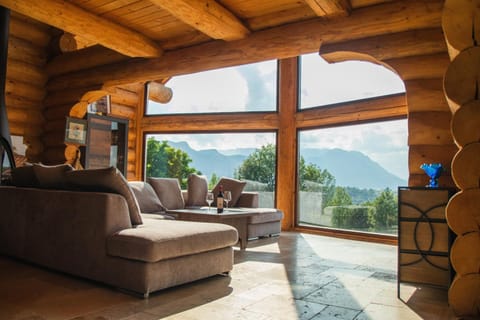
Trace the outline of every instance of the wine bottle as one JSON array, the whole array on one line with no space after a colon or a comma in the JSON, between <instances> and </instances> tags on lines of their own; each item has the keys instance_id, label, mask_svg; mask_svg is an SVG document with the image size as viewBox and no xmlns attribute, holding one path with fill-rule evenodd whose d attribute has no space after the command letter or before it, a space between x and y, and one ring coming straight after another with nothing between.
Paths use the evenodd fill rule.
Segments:
<instances>
[{"instance_id":1,"label":"wine bottle","mask_svg":"<svg viewBox=\"0 0 480 320\"><path fill-rule=\"evenodd\" d=\"M217 213L221 213L223 212L224 200L223 189L223 185L220 185L219 187L219 191L217 195Z\"/></svg>"}]
</instances>

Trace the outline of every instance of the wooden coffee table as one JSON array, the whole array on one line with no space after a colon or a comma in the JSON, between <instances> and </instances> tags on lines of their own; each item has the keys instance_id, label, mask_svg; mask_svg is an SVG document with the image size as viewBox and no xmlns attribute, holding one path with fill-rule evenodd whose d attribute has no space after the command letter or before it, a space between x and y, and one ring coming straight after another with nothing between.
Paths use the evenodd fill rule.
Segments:
<instances>
[{"instance_id":1,"label":"wooden coffee table","mask_svg":"<svg viewBox=\"0 0 480 320\"><path fill-rule=\"evenodd\" d=\"M215 207L212 207L209 211L208 207L203 207L199 208L190 208L173 210L169 210L166 212L176 216L178 220L221 223L235 227L238 232L240 249L243 250L247 247L248 233L248 226L249 218L258 215L265 213L276 212L276 209L264 208L225 208L223 213L217 213Z\"/></svg>"}]
</instances>

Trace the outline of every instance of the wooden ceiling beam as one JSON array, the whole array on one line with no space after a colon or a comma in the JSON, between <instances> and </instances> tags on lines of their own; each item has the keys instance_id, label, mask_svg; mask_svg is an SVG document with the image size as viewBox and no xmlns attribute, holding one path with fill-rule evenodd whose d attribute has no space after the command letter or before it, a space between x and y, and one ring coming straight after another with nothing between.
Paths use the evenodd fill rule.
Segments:
<instances>
[{"instance_id":1,"label":"wooden ceiling beam","mask_svg":"<svg viewBox=\"0 0 480 320\"><path fill-rule=\"evenodd\" d=\"M245 38L250 32L236 16L214 0L149 0L153 3L161 7L169 12L174 16L185 23L214 39L220 39L230 41Z\"/></svg>"},{"instance_id":2,"label":"wooden ceiling beam","mask_svg":"<svg viewBox=\"0 0 480 320\"><path fill-rule=\"evenodd\" d=\"M329 17L348 16L351 10L351 6L349 0L304 0L311 9L315 12L317 16L324 17Z\"/></svg>"},{"instance_id":3,"label":"wooden ceiling beam","mask_svg":"<svg viewBox=\"0 0 480 320\"><path fill-rule=\"evenodd\" d=\"M22 0L0 0L0 5L44 23L53 26L70 33L74 34L128 56L133 57L158 57L162 55L163 51L155 42L139 33L115 23L100 17L81 8L67 2L59 0L44 0L40 1Z\"/></svg>"},{"instance_id":4,"label":"wooden ceiling beam","mask_svg":"<svg viewBox=\"0 0 480 320\"><path fill-rule=\"evenodd\" d=\"M217 41L164 53L163 59L143 59L126 63L114 64L61 76L51 80L48 86L49 91L61 90L66 87L82 87L102 82L114 85L167 78L173 76L274 59L286 58L319 51L321 43L334 43L392 33L418 29L440 27L443 5L443 0L406 0L390 2L372 7L354 10L348 19L340 19L330 20L318 19L292 24L257 32L245 39L229 42Z\"/></svg>"}]
</instances>

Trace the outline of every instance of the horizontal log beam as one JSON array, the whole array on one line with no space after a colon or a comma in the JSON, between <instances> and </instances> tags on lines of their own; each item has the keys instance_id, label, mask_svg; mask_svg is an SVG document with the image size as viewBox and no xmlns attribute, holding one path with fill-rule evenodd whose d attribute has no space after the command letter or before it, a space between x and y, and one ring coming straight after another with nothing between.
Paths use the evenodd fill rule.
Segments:
<instances>
[{"instance_id":1,"label":"horizontal log beam","mask_svg":"<svg viewBox=\"0 0 480 320\"><path fill-rule=\"evenodd\" d=\"M117 52L101 46L97 45L90 47L62 54L55 57L46 65L46 70L49 76L57 76L61 74L64 74L94 67L116 62L119 62L128 59L128 57Z\"/></svg>"},{"instance_id":2,"label":"horizontal log beam","mask_svg":"<svg viewBox=\"0 0 480 320\"><path fill-rule=\"evenodd\" d=\"M116 51L132 57L159 57L162 53L162 49L153 41L141 34L109 20L100 17L68 2L59 0L45 0L41 1L19 0L0 0L0 5L30 17L34 19L68 32L79 35L88 40L102 45Z\"/></svg>"},{"instance_id":3,"label":"horizontal log beam","mask_svg":"<svg viewBox=\"0 0 480 320\"><path fill-rule=\"evenodd\" d=\"M296 114L296 124L297 128L303 128L325 126L340 123L351 123L376 119L396 119L406 117L407 111L406 99L404 94L400 94L393 96L369 99L367 100L322 107L313 109L305 110Z\"/></svg>"},{"instance_id":4,"label":"horizontal log beam","mask_svg":"<svg viewBox=\"0 0 480 320\"><path fill-rule=\"evenodd\" d=\"M405 81L409 80L428 79L435 79L442 78L446 71L450 62L447 52L441 53L411 57L407 57L395 59L383 60L384 63L398 73L401 78Z\"/></svg>"},{"instance_id":5,"label":"horizontal log beam","mask_svg":"<svg viewBox=\"0 0 480 320\"><path fill-rule=\"evenodd\" d=\"M413 112L409 113L408 146L417 145L445 145L454 144L453 138L450 130L450 126L452 115L449 111L444 112L429 111L427 112Z\"/></svg>"},{"instance_id":6,"label":"horizontal log beam","mask_svg":"<svg viewBox=\"0 0 480 320\"><path fill-rule=\"evenodd\" d=\"M27 61L32 64L43 67L47 61L47 57L44 48L37 45L29 41L15 36L11 34L9 37L8 52L9 56L21 61Z\"/></svg>"},{"instance_id":7,"label":"horizontal log beam","mask_svg":"<svg viewBox=\"0 0 480 320\"><path fill-rule=\"evenodd\" d=\"M61 90L67 87L80 87L95 83L104 83L108 85L116 85L125 83L145 81L153 81L179 75L261 61L291 57L318 51L321 43L331 43L344 41L348 39L357 39L395 32L401 32L413 29L431 28L440 26L443 1L417 1L410 0L391 2L371 7L358 9L352 12L348 19L323 20L317 19L287 25L253 33L248 38L230 42L215 41L200 45L168 52L160 59L147 59L133 60L129 63L113 64L95 69L63 76L53 79L49 85L50 90Z\"/></svg>"},{"instance_id":8,"label":"horizontal log beam","mask_svg":"<svg viewBox=\"0 0 480 320\"><path fill-rule=\"evenodd\" d=\"M409 147L408 162L409 170L410 174L415 174L424 175L426 173L419 167L424 163L442 163L443 167L444 167L446 172L441 175L449 174L450 170L451 162L458 149L455 144L449 144L447 145L414 145Z\"/></svg>"},{"instance_id":9,"label":"horizontal log beam","mask_svg":"<svg viewBox=\"0 0 480 320\"><path fill-rule=\"evenodd\" d=\"M142 131L155 132L181 132L192 131L201 132L224 131L231 131L235 128L242 128L242 130L276 130L278 127L278 114L273 113L255 113L254 115L242 113L234 113L210 115L194 115L186 117L183 115L159 116L153 117L146 117L141 120L140 124Z\"/></svg>"},{"instance_id":10,"label":"horizontal log beam","mask_svg":"<svg viewBox=\"0 0 480 320\"><path fill-rule=\"evenodd\" d=\"M12 11L10 21L10 34L15 35L15 37L23 39L27 39L35 45L42 48L46 48L49 44L50 39L51 35L48 30L49 27L30 19Z\"/></svg>"},{"instance_id":11,"label":"horizontal log beam","mask_svg":"<svg viewBox=\"0 0 480 320\"><path fill-rule=\"evenodd\" d=\"M359 53L368 55L380 61L388 59L398 58L444 52L448 52L445 42L441 27L424 29L389 34L349 41L322 45L320 48L320 54L327 62L331 63L358 59Z\"/></svg>"},{"instance_id":12,"label":"horizontal log beam","mask_svg":"<svg viewBox=\"0 0 480 320\"><path fill-rule=\"evenodd\" d=\"M245 38L250 32L235 15L214 0L149 0L153 3L161 7L180 20L214 39L235 40Z\"/></svg>"},{"instance_id":13,"label":"horizontal log beam","mask_svg":"<svg viewBox=\"0 0 480 320\"><path fill-rule=\"evenodd\" d=\"M408 80L404 82L406 89L408 106L409 112L436 111L450 111L448 104L443 91L443 78L438 78L435 79Z\"/></svg>"}]
</instances>

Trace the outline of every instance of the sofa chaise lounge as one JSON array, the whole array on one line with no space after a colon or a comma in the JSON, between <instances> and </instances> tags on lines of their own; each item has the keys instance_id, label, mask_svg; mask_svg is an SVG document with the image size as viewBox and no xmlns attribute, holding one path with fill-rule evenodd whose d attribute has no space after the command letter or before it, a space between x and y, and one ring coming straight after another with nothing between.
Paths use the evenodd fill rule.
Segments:
<instances>
[{"instance_id":1,"label":"sofa chaise lounge","mask_svg":"<svg viewBox=\"0 0 480 320\"><path fill-rule=\"evenodd\" d=\"M238 240L237 231L232 227L222 224L190 222L162 219L155 215L140 214L137 201L123 176L114 168L65 172L60 169L56 171L32 165L37 181L31 183L30 178L14 186L0 186L0 253L35 263L50 268L101 282L148 297L151 292L218 274L227 273L233 269L233 246ZM16 180L23 179L26 173L22 172Z\"/></svg>"}]
</instances>

